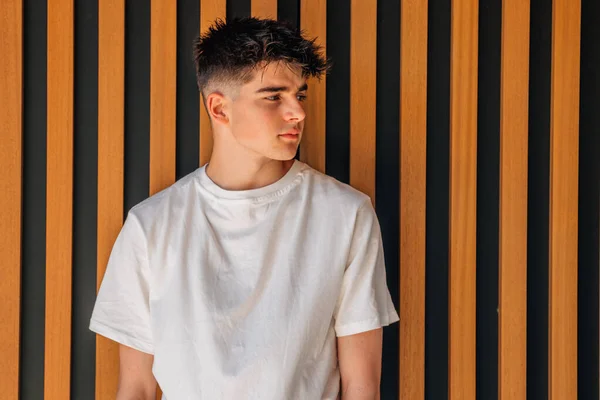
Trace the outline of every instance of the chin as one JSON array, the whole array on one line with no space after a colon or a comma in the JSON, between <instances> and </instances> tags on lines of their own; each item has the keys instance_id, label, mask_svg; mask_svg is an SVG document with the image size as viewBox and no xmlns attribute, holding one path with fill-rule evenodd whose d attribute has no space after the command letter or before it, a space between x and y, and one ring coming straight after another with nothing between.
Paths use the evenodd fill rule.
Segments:
<instances>
[{"instance_id":1,"label":"chin","mask_svg":"<svg viewBox=\"0 0 600 400\"><path fill-rule=\"evenodd\" d=\"M279 156L268 156L271 160L282 161L288 161L292 159L294 159L296 154L294 153L293 155Z\"/></svg>"},{"instance_id":2,"label":"chin","mask_svg":"<svg viewBox=\"0 0 600 400\"><path fill-rule=\"evenodd\" d=\"M283 151L271 154L266 155L266 157L273 160L282 161L287 161L295 158L297 151L298 150L294 150L292 151Z\"/></svg>"}]
</instances>

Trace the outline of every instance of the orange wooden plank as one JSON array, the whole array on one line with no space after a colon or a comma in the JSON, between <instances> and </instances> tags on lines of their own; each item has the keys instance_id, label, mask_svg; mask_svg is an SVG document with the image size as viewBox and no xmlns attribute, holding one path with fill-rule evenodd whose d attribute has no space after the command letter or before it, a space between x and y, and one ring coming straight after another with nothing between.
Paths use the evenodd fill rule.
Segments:
<instances>
[{"instance_id":1,"label":"orange wooden plank","mask_svg":"<svg viewBox=\"0 0 600 400\"><path fill-rule=\"evenodd\" d=\"M97 220L97 283L99 288L103 278L113 244L123 224L124 178L124 87L125 65L125 0L108 0L99 2L98 59L98 199ZM96 339L96 400L113 400L117 391L119 360L119 347L117 343L97 334Z\"/></svg>"},{"instance_id":2,"label":"orange wooden plank","mask_svg":"<svg viewBox=\"0 0 600 400\"><path fill-rule=\"evenodd\" d=\"M376 1L351 0L350 86L351 105L350 110L350 184L371 197L373 204L375 204L376 110L376 53L377 31L377 5Z\"/></svg>"},{"instance_id":3,"label":"orange wooden plank","mask_svg":"<svg viewBox=\"0 0 600 400\"><path fill-rule=\"evenodd\" d=\"M478 0L452 0L451 31L450 149L450 236L449 259L450 263L449 304L449 400L475 400L476 364L476 208L477 120L478 48Z\"/></svg>"},{"instance_id":4,"label":"orange wooden plank","mask_svg":"<svg viewBox=\"0 0 600 400\"><path fill-rule=\"evenodd\" d=\"M579 129L580 41L581 0L553 0L553 12L551 110L550 173L549 264L549 400L577 399L577 344L578 236L578 175Z\"/></svg>"},{"instance_id":5,"label":"orange wooden plank","mask_svg":"<svg viewBox=\"0 0 600 400\"><path fill-rule=\"evenodd\" d=\"M47 77L47 175L46 264L45 351L45 375L44 396L45 400L61 400L70 398L71 330L72 271L72 210L73 176L73 97L74 9L73 0L54 0L48 8L47 19Z\"/></svg>"},{"instance_id":6,"label":"orange wooden plank","mask_svg":"<svg viewBox=\"0 0 600 400\"><path fill-rule=\"evenodd\" d=\"M498 347L499 371L498 394L499 400L526 400L527 312L527 256L528 118L529 58L529 47L530 7L529 0L503 0L502 29L500 147L499 274L499 330Z\"/></svg>"},{"instance_id":7,"label":"orange wooden plank","mask_svg":"<svg viewBox=\"0 0 600 400\"><path fill-rule=\"evenodd\" d=\"M150 195L157 193L175 182L176 130L176 42L177 3L169 0L151 0L151 64L150 135ZM157 399L161 399L161 393L159 388L157 394Z\"/></svg>"},{"instance_id":8,"label":"orange wooden plank","mask_svg":"<svg viewBox=\"0 0 600 400\"><path fill-rule=\"evenodd\" d=\"M0 179L0 258L2 262L0 266L0 319L2 323L0 330L0 387L5 398L17 400L19 388L19 359L20 313L21 261L21 190L22 168L21 164L22 144L22 7L22 0L5 0L0 3L0 52L3 56L3 60L0 64L0 126L2 126L2 144L0 148L0 169L3 173Z\"/></svg>"},{"instance_id":9,"label":"orange wooden plank","mask_svg":"<svg viewBox=\"0 0 600 400\"><path fill-rule=\"evenodd\" d=\"M253 17L264 18L277 19L277 0L251 0L251 14Z\"/></svg>"},{"instance_id":10,"label":"orange wooden plank","mask_svg":"<svg viewBox=\"0 0 600 400\"><path fill-rule=\"evenodd\" d=\"M200 100L200 143L199 156L200 166L202 166L208 162L212 153L213 143L213 139L210 119L207 112L201 97ZM226 15L226 0L201 0L200 7L200 31L205 33L217 18L225 19Z\"/></svg>"},{"instance_id":11,"label":"orange wooden plank","mask_svg":"<svg viewBox=\"0 0 600 400\"><path fill-rule=\"evenodd\" d=\"M150 104L150 191L151 195L174 183L175 179L176 127L176 39L177 3L169 0L151 0L151 63Z\"/></svg>"},{"instance_id":12,"label":"orange wooden plank","mask_svg":"<svg viewBox=\"0 0 600 400\"><path fill-rule=\"evenodd\" d=\"M400 65L400 229L400 362L400 387L399 391L401 399L424 399L425 375L425 241L426 169L427 83L427 49L428 15L427 0L401 0Z\"/></svg>"},{"instance_id":13,"label":"orange wooden plank","mask_svg":"<svg viewBox=\"0 0 600 400\"><path fill-rule=\"evenodd\" d=\"M326 126L326 76L324 75L320 80L312 78L308 81L309 88L307 92L307 98L305 104L306 116L303 136L300 146L300 159L314 168L323 173L325 172L325 166L326 142L325 138ZM301 29L305 30L308 37L318 37L317 43L323 47L323 53L326 57L326 31L327 5L325 0L302 0L300 13Z\"/></svg>"}]
</instances>

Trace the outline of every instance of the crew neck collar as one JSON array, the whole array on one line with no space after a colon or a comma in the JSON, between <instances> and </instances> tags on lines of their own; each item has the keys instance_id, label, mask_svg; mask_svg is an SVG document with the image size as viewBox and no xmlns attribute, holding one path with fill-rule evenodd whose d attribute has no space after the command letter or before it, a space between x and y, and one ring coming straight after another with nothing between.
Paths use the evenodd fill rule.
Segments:
<instances>
[{"instance_id":1,"label":"crew neck collar","mask_svg":"<svg viewBox=\"0 0 600 400\"><path fill-rule=\"evenodd\" d=\"M304 163L294 159L294 162L288 171L278 180L268 185L259 188L246 190L227 190L220 187L207 175L206 170L208 163L199 168L199 184L207 191L216 197L221 199L238 200L246 200L254 202L280 195L286 191L285 189L294 181L298 174L303 169Z\"/></svg>"}]
</instances>

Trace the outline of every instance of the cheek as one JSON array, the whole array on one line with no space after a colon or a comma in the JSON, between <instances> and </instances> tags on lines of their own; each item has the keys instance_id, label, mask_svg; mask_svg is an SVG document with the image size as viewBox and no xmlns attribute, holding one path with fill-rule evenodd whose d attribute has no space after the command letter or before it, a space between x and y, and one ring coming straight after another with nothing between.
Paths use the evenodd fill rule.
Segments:
<instances>
[{"instance_id":1,"label":"cheek","mask_svg":"<svg viewBox=\"0 0 600 400\"><path fill-rule=\"evenodd\" d=\"M281 124L281 119L276 108L260 107L253 105L248 105L247 107L241 108L234 113L232 128L234 136L240 141L244 142L249 141L254 141L262 139L268 136L272 136L272 133L278 131Z\"/></svg>"},{"instance_id":2,"label":"cheek","mask_svg":"<svg viewBox=\"0 0 600 400\"><path fill-rule=\"evenodd\" d=\"M278 109L276 107L260 106L255 106L253 107L248 107L245 111L244 120L245 126L249 127L252 126L257 135L262 131L273 129L281 125L282 119Z\"/></svg>"},{"instance_id":3,"label":"cheek","mask_svg":"<svg viewBox=\"0 0 600 400\"><path fill-rule=\"evenodd\" d=\"M267 103L265 104L257 105L253 110L255 116L264 121L274 121L280 118L280 113L279 115L280 110L277 104L271 103Z\"/></svg>"}]
</instances>

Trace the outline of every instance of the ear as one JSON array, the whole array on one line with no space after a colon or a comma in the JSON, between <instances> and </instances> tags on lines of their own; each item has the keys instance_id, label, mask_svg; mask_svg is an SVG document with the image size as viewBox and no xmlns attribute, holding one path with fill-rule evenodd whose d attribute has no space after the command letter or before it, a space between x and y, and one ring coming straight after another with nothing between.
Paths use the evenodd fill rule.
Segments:
<instances>
[{"instance_id":1,"label":"ear","mask_svg":"<svg viewBox=\"0 0 600 400\"><path fill-rule=\"evenodd\" d=\"M221 123L225 124L229 123L229 99L223 94L219 92L213 92L207 96L206 101L206 106L207 112L214 123Z\"/></svg>"}]
</instances>

